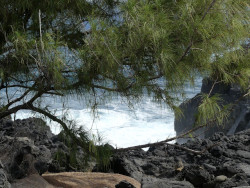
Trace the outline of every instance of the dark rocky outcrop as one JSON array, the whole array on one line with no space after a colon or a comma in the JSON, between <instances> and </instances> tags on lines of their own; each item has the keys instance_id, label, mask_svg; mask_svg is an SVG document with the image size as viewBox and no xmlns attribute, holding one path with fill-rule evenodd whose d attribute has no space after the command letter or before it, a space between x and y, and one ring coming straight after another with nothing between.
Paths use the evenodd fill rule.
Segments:
<instances>
[{"instance_id":1,"label":"dark rocky outcrop","mask_svg":"<svg viewBox=\"0 0 250 188\"><path fill-rule=\"evenodd\" d=\"M1 150L0 160L2 161L3 167L7 174L8 180L12 181L16 179L20 179L34 173L43 173L47 170L49 165L52 161L51 152L46 146L46 142L48 142L49 137L52 135L49 129L42 120L38 119L28 119L23 121L19 120L15 122L10 120L4 119L0 123L0 132L1 136L0 141L0 152Z\"/></svg>"},{"instance_id":2,"label":"dark rocky outcrop","mask_svg":"<svg viewBox=\"0 0 250 188\"><path fill-rule=\"evenodd\" d=\"M239 101L236 106L234 106L233 110L230 115L227 121L223 126L219 126L215 125L200 129L191 134L194 136L198 136L200 138L206 138L211 137L214 133L218 132L222 132L227 135L231 135L240 131L250 128L250 101L248 97L244 99ZM176 134L178 135L191 129L192 129L195 121L195 116L197 113L197 108L201 101L201 93L208 93L209 93L214 82L208 79L204 79L202 85L201 92L191 99L181 104L180 107L183 111L183 117L179 118L176 118L174 123ZM215 94L219 94L223 101L223 104L227 104L234 103L242 96L242 92L239 87L231 85L226 85L222 83L217 83L214 87L211 93L211 96ZM186 142L189 138L182 138L177 140L178 143L182 143Z\"/></svg>"},{"instance_id":3,"label":"dark rocky outcrop","mask_svg":"<svg viewBox=\"0 0 250 188\"><path fill-rule=\"evenodd\" d=\"M176 188L187 187L216 188L228 188L244 186L250 186L250 128L234 135L228 136L224 135L224 133L217 133L208 139L196 139L190 140L186 143L181 145L167 145L150 147L148 151L138 150L130 151L116 154L112 160L112 170L116 173L127 175L141 182L143 188L172 187ZM199 153L189 152L181 148L182 147L188 148L197 151L201 151L207 148L204 152Z\"/></svg>"},{"instance_id":4,"label":"dark rocky outcrop","mask_svg":"<svg viewBox=\"0 0 250 188\"><path fill-rule=\"evenodd\" d=\"M181 188L192 188L196 187L209 188L221 188L242 187L250 185L250 128L227 137L223 132L214 134L210 139L193 139L182 145L177 144L173 145L151 146L148 151L136 150L115 154L112 158L110 167L113 172L129 176L135 179L141 183L143 188L162 188L166 187ZM61 135L53 135L50 131L49 127L40 119L34 118L13 121L6 119L0 120L0 188L9 188L10 184L16 187L37 177L41 187L47 183L38 175L48 171L58 172L63 171L74 171L75 169L70 166L70 149L63 141ZM84 154L80 148L75 148L77 151L77 156L83 156ZM130 186L127 182L121 182L116 186ZM196 151L205 151L197 153L186 151L183 147ZM63 163L58 163L57 158L63 156ZM52 187L49 184L45 186Z\"/></svg>"},{"instance_id":5,"label":"dark rocky outcrop","mask_svg":"<svg viewBox=\"0 0 250 188\"><path fill-rule=\"evenodd\" d=\"M19 120L13 121L9 119L4 119L0 120L0 159L1 163L0 168L0 188L3 181L4 183L6 177L10 182L27 177L33 174L41 174L47 171L52 172L61 172L79 170L73 166L70 162L72 161L72 155L71 150L66 145L60 134L58 135L52 135L50 128L43 120L36 118L27 118L29 119ZM76 157L74 163L78 168L82 162L85 162L81 159L85 156L81 148L76 148L75 154L73 157Z\"/></svg>"}]
</instances>

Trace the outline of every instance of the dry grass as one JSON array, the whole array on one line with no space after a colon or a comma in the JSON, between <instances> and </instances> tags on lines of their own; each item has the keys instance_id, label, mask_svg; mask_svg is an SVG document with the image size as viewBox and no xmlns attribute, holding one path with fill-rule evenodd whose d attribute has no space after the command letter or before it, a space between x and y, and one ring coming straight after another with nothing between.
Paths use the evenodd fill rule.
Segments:
<instances>
[{"instance_id":1,"label":"dry grass","mask_svg":"<svg viewBox=\"0 0 250 188\"><path fill-rule=\"evenodd\" d=\"M115 185L119 183L120 181L125 180L129 182L135 186L136 188L140 188L141 186L139 182L134 179L124 175L108 173L95 173L85 172L87 173L79 172L65 172L61 173L57 173L45 174L42 175L45 180L46 180L51 184L55 186L66 188L105 188L103 187L110 188L115 188Z\"/></svg>"}]
</instances>

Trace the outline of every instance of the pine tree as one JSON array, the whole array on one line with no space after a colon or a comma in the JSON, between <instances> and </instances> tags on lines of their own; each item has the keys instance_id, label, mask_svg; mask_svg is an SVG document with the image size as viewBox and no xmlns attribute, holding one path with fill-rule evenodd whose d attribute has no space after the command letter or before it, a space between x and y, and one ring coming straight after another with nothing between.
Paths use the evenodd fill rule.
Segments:
<instances>
[{"instance_id":1,"label":"pine tree","mask_svg":"<svg viewBox=\"0 0 250 188\"><path fill-rule=\"evenodd\" d=\"M70 95L77 95L89 101L89 107L96 109L99 103L104 103L119 95L125 98L130 102L138 102L145 93L152 98L155 102L164 103L177 112L179 111L176 105L180 100L180 96L185 95L184 86L188 83L193 84L196 77L207 76L214 80L214 84L221 82L239 84L244 91L249 95L249 83L250 71L249 56L245 46L249 46L249 6L247 0L129 0L125 1L105 0L101 1L67 0L46 0L42 1L28 0L0 0L0 82L1 100L0 119L22 110L30 110L41 114L61 124L64 130L69 133L74 140L88 150L89 146L83 145L69 128L67 121L56 116L45 107L41 107L37 101L46 96L60 96L63 100ZM219 96L203 95L203 102L200 106L199 123L205 122L216 117L222 122L226 115L216 115L224 109L219 104ZM13 88L18 90L20 94L11 96L9 91Z\"/></svg>"}]
</instances>

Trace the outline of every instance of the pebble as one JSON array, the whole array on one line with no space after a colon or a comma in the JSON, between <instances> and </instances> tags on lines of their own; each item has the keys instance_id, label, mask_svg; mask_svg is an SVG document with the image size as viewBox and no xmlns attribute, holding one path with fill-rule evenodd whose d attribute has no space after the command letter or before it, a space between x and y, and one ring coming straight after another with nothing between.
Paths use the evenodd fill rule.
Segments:
<instances>
[{"instance_id":1,"label":"pebble","mask_svg":"<svg viewBox=\"0 0 250 188\"><path fill-rule=\"evenodd\" d=\"M218 175L220 176L216 176L215 181L220 182L224 182L227 178L227 176L223 175Z\"/></svg>"}]
</instances>

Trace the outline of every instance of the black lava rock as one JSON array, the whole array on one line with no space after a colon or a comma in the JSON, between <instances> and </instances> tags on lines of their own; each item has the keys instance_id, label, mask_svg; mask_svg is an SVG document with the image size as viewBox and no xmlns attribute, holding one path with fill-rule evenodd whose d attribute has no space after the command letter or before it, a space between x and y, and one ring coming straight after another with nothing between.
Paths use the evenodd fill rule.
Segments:
<instances>
[{"instance_id":1,"label":"black lava rock","mask_svg":"<svg viewBox=\"0 0 250 188\"><path fill-rule=\"evenodd\" d=\"M226 136L222 133L217 133L209 139L193 139L184 144L154 146L149 148L150 149L146 152L142 150L128 151L125 153L118 153L114 155L111 161L111 167L113 172L129 176L141 182L143 188L160 187L195 187L212 188L246 186L250 186L250 162L249 158L250 146L249 142L250 138L250 129L248 129L231 136ZM198 151L205 151L197 154L181 148L183 147ZM225 177L225 180L217 178L218 176Z\"/></svg>"},{"instance_id":2,"label":"black lava rock","mask_svg":"<svg viewBox=\"0 0 250 188\"><path fill-rule=\"evenodd\" d=\"M135 186L134 186L125 180L122 181L118 183L120 184L115 185L115 188L135 188Z\"/></svg>"}]
</instances>

